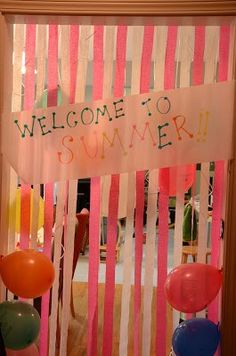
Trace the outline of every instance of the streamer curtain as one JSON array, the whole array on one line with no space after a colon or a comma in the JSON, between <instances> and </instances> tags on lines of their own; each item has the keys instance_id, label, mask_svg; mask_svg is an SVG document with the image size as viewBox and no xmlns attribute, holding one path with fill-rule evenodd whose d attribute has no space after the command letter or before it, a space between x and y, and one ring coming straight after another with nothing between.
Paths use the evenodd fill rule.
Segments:
<instances>
[{"instance_id":1,"label":"streamer curtain","mask_svg":"<svg viewBox=\"0 0 236 356\"><path fill-rule=\"evenodd\" d=\"M119 339L119 355L124 356L129 354L162 356L171 350L170 340L172 332L178 324L181 315L168 307L164 291L164 284L168 271L182 262L182 229L185 199L184 177L179 167L176 172L175 225L172 232L169 227L169 189L160 188L160 177L164 175L167 186L173 179L170 168L154 169L149 166L147 171L130 172L103 177L97 176L91 178L90 185L88 282L88 317L85 322L87 330L86 351L89 356L103 355L108 356L114 352L115 340ZM107 26L18 24L13 27L14 68L12 106L12 111L29 110L37 105L47 89L47 106L81 102L181 87L231 80L231 55L230 50L231 32L228 26L215 27L193 26L184 27L170 26ZM40 356L55 355L57 334L61 331L60 346L60 356L66 355L68 337L72 271L74 249L75 221L77 198L77 180L30 186L19 180L13 168L8 164L8 174L3 177L3 182L10 182L8 201L14 211L10 216L7 240L8 252L12 251L19 241L20 248L37 247L39 236L37 228L40 194L44 201L44 232L42 236L43 251L50 259L53 254L56 277L51 296L55 303L50 310L50 292L42 297L41 307ZM210 162L202 163L195 172L199 180L195 187L195 195L199 194L200 207L198 219L199 223L197 239L198 246L197 261L204 262L207 249L207 238L211 248L210 264L221 267L220 227L224 209L225 179L226 161L216 161L214 173L210 168ZM98 292L101 281L101 271L99 247L101 242L100 224L104 215L108 218L104 305L102 311L98 309ZM120 263L116 262L116 251L117 221L119 217L125 218L123 237L122 274L123 284L121 296L117 295L116 286ZM61 242L63 233L65 240L63 263L63 300L61 312L61 328L57 331L59 277ZM15 202L17 188L20 184L21 196L20 235L15 230L16 223ZM217 298L209 307L208 317L215 322L220 321L219 302ZM211 233L207 232L209 219L208 210L209 194L213 196L213 205ZM120 298L120 319L117 326L114 317L115 298ZM37 165L37 148L35 148L32 166ZM56 219L53 221L53 208L56 204ZM62 92L62 99L58 99L58 90ZM30 199L32 188L34 192L34 199ZM199 315L207 317L204 310ZM173 251L170 258L170 245ZM9 300L12 295L8 293Z\"/></svg>"}]
</instances>

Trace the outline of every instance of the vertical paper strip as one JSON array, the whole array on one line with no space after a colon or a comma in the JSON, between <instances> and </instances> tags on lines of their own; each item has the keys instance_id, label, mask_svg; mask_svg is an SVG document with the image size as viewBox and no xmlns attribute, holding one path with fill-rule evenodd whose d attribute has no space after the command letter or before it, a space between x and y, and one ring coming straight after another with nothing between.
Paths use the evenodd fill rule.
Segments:
<instances>
[{"instance_id":1,"label":"vertical paper strip","mask_svg":"<svg viewBox=\"0 0 236 356\"><path fill-rule=\"evenodd\" d=\"M196 28L196 38L198 38L199 54L201 56L202 47L204 42L205 47L204 50L204 58L203 58L205 70L204 73L204 84L214 83L216 79L217 66L218 58L218 27L208 26L210 27L204 27L205 39L203 39L203 32L201 28ZM208 224L207 220L208 216L208 205L209 183L209 163L204 163L201 165L200 188L200 204L199 219L198 242L198 250L197 261L205 263L206 261L206 254L208 234ZM198 78L196 70L195 76L196 84L201 84L200 79L200 73ZM205 317L205 310L197 313L197 317ZM193 67L196 67L200 60L196 52L196 65Z\"/></svg>"},{"instance_id":2,"label":"vertical paper strip","mask_svg":"<svg viewBox=\"0 0 236 356\"><path fill-rule=\"evenodd\" d=\"M37 69L36 92L36 100L35 107L39 106L39 101L42 96L44 91L45 81L46 56L46 43L47 35L46 31L47 27L46 25L37 25L37 47L36 45L37 50L36 54L37 58ZM37 244L38 222L39 212L40 190L40 185L34 185L33 198L33 204L32 208L33 210L32 217L31 232L31 236L32 248L36 248ZM36 158L34 161L34 168L38 163ZM35 147L35 157L37 157L37 148Z\"/></svg>"},{"instance_id":3,"label":"vertical paper strip","mask_svg":"<svg viewBox=\"0 0 236 356\"><path fill-rule=\"evenodd\" d=\"M139 171L141 172L136 172L136 200L135 223L135 263L134 286L134 355L137 356L140 354L140 334L141 312L141 280L142 268L143 246L144 237L143 228L144 202L144 178L145 176L143 171Z\"/></svg>"},{"instance_id":4,"label":"vertical paper strip","mask_svg":"<svg viewBox=\"0 0 236 356\"><path fill-rule=\"evenodd\" d=\"M202 263L206 263L207 239L207 231L208 209L208 199L209 177L209 163L201 163L200 182L200 200L199 215L198 238L197 262ZM204 60L205 38L205 26L195 26L195 45L194 50L193 73L193 85L199 85L203 84L204 76ZM198 317L205 317L205 310L204 310L197 314Z\"/></svg>"},{"instance_id":5,"label":"vertical paper strip","mask_svg":"<svg viewBox=\"0 0 236 356\"><path fill-rule=\"evenodd\" d=\"M35 87L35 53L36 31L36 24L30 24L26 26L26 33L25 56L25 67L24 92L24 110L28 110L32 108L34 103ZM20 239L20 248L24 249L29 247L30 229L30 195L31 189L30 185L27 185L22 182L21 187L21 226L20 230L21 234Z\"/></svg>"},{"instance_id":6,"label":"vertical paper strip","mask_svg":"<svg viewBox=\"0 0 236 356\"><path fill-rule=\"evenodd\" d=\"M104 302L104 318L103 341L103 355L106 356L112 355L113 335L113 313L115 290L115 277L116 255L117 233L117 227L119 195L120 175L112 175L111 178L109 204L108 219L107 238L108 236L107 245L106 270L105 299ZM126 41L127 27L118 27L117 31L116 52L116 63L114 85L114 96L122 96L124 87L126 48ZM114 39L114 33L110 33L110 37ZM107 71L104 74L104 82L106 79Z\"/></svg>"},{"instance_id":7,"label":"vertical paper strip","mask_svg":"<svg viewBox=\"0 0 236 356\"><path fill-rule=\"evenodd\" d=\"M112 94L113 74L114 51L115 41L115 31L116 27L114 26L106 26L105 29L106 29L105 34L105 40L104 61L104 70L103 91L103 97L106 98L110 97Z\"/></svg>"},{"instance_id":8,"label":"vertical paper strip","mask_svg":"<svg viewBox=\"0 0 236 356\"><path fill-rule=\"evenodd\" d=\"M143 317L142 340L142 355L150 355L150 350L152 330L151 331L152 313L153 285L154 265L155 247L157 231L156 229L157 213L157 206L158 184L158 170L153 170L149 172L148 197L147 210L147 223L146 240L145 263L144 289L143 306Z\"/></svg>"},{"instance_id":9,"label":"vertical paper strip","mask_svg":"<svg viewBox=\"0 0 236 356\"><path fill-rule=\"evenodd\" d=\"M129 319L129 307L131 288L132 257L132 245L133 229L134 219L135 193L134 189L135 185L135 178L133 173L128 174L128 184L129 198L127 202L127 208L126 231L125 235L124 258L124 265L123 276L124 276L122 292L121 313L120 332L120 336L119 355L127 355L127 351L129 335L128 331ZM131 90L131 94L135 94L139 93L140 87L141 59L141 46L143 35L143 27L133 27L130 39L132 39L132 67Z\"/></svg>"},{"instance_id":10,"label":"vertical paper strip","mask_svg":"<svg viewBox=\"0 0 236 356\"><path fill-rule=\"evenodd\" d=\"M65 220L64 229L64 253L63 276L63 282L62 305L61 328L60 348L59 353L60 356L67 355L67 346L68 332L70 313L71 288L74 248L75 227L76 215L77 189L77 180L69 180L68 201L68 214Z\"/></svg>"},{"instance_id":11,"label":"vertical paper strip","mask_svg":"<svg viewBox=\"0 0 236 356\"><path fill-rule=\"evenodd\" d=\"M52 289L52 294L51 296L53 303L51 303L50 331L49 346L49 356L55 356L56 336L57 321L58 309L58 294L59 284L60 262L61 254L62 252L61 243L63 231L63 224L64 212L66 188L64 182L58 182L58 190L56 198L57 198L56 215L55 221L54 242L54 256L53 261L55 273L55 277L54 282Z\"/></svg>"},{"instance_id":12,"label":"vertical paper strip","mask_svg":"<svg viewBox=\"0 0 236 356\"><path fill-rule=\"evenodd\" d=\"M166 51L167 42L168 26L160 26L156 27L156 36L155 43L156 47L155 52L155 56L154 61L155 59L154 74L155 72L154 79L154 90L156 91L160 90L164 90L165 69ZM168 322L167 327L169 327L169 329L172 329L172 321L171 316L169 319L168 317ZM152 339L152 348L154 347L155 350L156 337L154 333L154 337ZM156 323L156 315L152 317L154 318L153 324L155 327ZM176 241L173 246L177 246ZM168 348L168 342L167 340L166 345ZM157 308L157 306L155 303L155 308ZM156 291L157 289L157 284L156 286ZM157 174L159 175L159 171ZM158 266L156 266L157 270ZM176 311L176 315L178 314ZM175 318L178 319L179 321L179 318Z\"/></svg>"},{"instance_id":13,"label":"vertical paper strip","mask_svg":"<svg viewBox=\"0 0 236 356\"><path fill-rule=\"evenodd\" d=\"M46 64L47 36L47 26L45 25L37 25L37 72L36 93L36 104L40 99L43 94L45 85Z\"/></svg>"},{"instance_id":14,"label":"vertical paper strip","mask_svg":"<svg viewBox=\"0 0 236 356\"><path fill-rule=\"evenodd\" d=\"M156 355L159 356L165 355L166 349L167 308L166 299L164 292L164 285L167 274L167 264L168 242L168 196L160 189L159 200L159 209L158 242L158 265L157 288L157 300L156 323ZM167 41L165 63L164 89L171 89L175 87L175 57L177 34L177 26L171 26L168 28ZM167 181L169 181L169 172L167 168L162 173Z\"/></svg>"},{"instance_id":15,"label":"vertical paper strip","mask_svg":"<svg viewBox=\"0 0 236 356\"><path fill-rule=\"evenodd\" d=\"M57 87L58 53L58 25L49 25L48 55L48 88L47 107L52 106L57 104ZM53 215L53 184L48 182L45 186L45 200L44 223L44 244L43 253L51 259L51 241L52 237ZM41 316L40 335L40 356L46 356L48 353L48 326L49 306L50 290L43 295L42 300Z\"/></svg>"},{"instance_id":16,"label":"vertical paper strip","mask_svg":"<svg viewBox=\"0 0 236 356\"><path fill-rule=\"evenodd\" d=\"M168 27L166 26L158 26L157 28L156 26L155 37L155 47L154 68L154 89L155 91L164 90L164 81L165 63L166 49L167 37L167 33Z\"/></svg>"},{"instance_id":17,"label":"vertical paper strip","mask_svg":"<svg viewBox=\"0 0 236 356\"><path fill-rule=\"evenodd\" d=\"M209 163L204 163L201 165L200 186L200 197L199 220L198 241L197 262L204 263L206 262L205 257L206 257L207 241L207 227L208 197L209 175ZM203 84L204 76L204 60L205 38L205 26L195 26L195 44L194 48L193 71L193 85L199 85ZM201 314L202 318L205 314L204 312Z\"/></svg>"},{"instance_id":18,"label":"vertical paper strip","mask_svg":"<svg viewBox=\"0 0 236 356\"><path fill-rule=\"evenodd\" d=\"M22 107L22 72L22 57L24 45L24 25L20 24L15 24L14 49L14 53L13 64L14 62L13 71L13 82L12 105L12 111L14 112L21 111ZM9 234L8 249L8 253L14 252L16 245L16 190L18 182L17 175L13 169L14 168L10 168L10 194L9 203L10 207L9 224ZM8 290L8 298L13 297Z\"/></svg>"},{"instance_id":19,"label":"vertical paper strip","mask_svg":"<svg viewBox=\"0 0 236 356\"><path fill-rule=\"evenodd\" d=\"M40 207L39 206L41 197L40 196L40 186L38 183L36 186L35 184L33 190L31 193L32 212L31 231L31 247L34 249L38 248L37 247L38 232L39 220L39 211Z\"/></svg>"},{"instance_id":20,"label":"vertical paper strip","mask_svg":"<svg viewBox=\"0 0 236 356\"><path fill-rule=\"evenodd\" d=\"M77 186L77 181L72 180L66 183L68 187L68 212L64 224L64 247L63 272L62 285L63 283L62 296L61 325L60 349L59 356L67 354L67 345L70 310L71 291L72 269L74 250L75 223L76 217ZM72 91L70 79L75 80L75 75L72 79L68 74L68 69L71 61L70 56L70 34L71 36L69 24L60 26L61 34L60 48L61 52L61 78L62 100L62 104L68 104L70 101L70 92Z\"/></svg>"},{"instance_id":21,"label":"vertical paper strip","mask_svg":"<svg viewBox=\"0 0 236 356\"><path fill-rule=\"evenodd\" d=\"M114 58L115 34L116 26L105 26L105 40L104 63L104 70L103 93L103 98L107 98L111 97L112 93L113 77L113 66ZM106 175L101 177L101 217L108 217L108 210L109 196L111 180L111 175Z\"/></svg>"},{"instance_id":22,"label":"vertical paper strip","mask_svg":"<svg viewBox=\"0 0 236 356\"><path fill-rule=\"evenodd\" d=\"M36 25L34 24L28 24L30 25L26 25L26 34L25 57L25 65L26 73L25 71L24 90L24 110L31 110L34 103L35 91L35 56L36 34Z\"/></svg>"},{"instance_id":23,"label":"vertical paper strip","mask_svg":"<svg viewBox=\"0 0 236 356\"><path fill-rule=\"evenodd\" d=\"M130 311L131 279L132 267L133 237L134 227L133 229L134 221L135 193L135 176L133 172L128 175L128 186L129 198L127 201L127 213L125 237L124 252L123 282L121 306L120 336L119 353L120 356L127 356L129 336L129 321ZM140 89L141 56L142 49L143 27L135 27L129 28L130 40L127 44L132 46L132 67L131 90L131 94L138 94Z\"/></svg>"},{"instance_id":24,"label":"vertical paper strip","mask_svg":"<svg viewBox=\"0 0 236 356\"><path fill-rule=\"evenodd\" d=\"M224 161L216 161L215 164L214 180L213 191L213 202L212 223L211 246L211 264L216 267L218 267L220 251L220 244L221 222L223 201L224 183ZM229 49L230 39L230 26L220 26L219 49L219 58L218 81L226 81L228 76ZM219 319L218 310L219 297L217 296L213 302L209 305L208 314L209 319L216 323L217 323Z\"/></svg>"},{"instance_id":25,"label":"vertical paper strip","mask_svg":"<svg viewBox=\"0 0 236 356\"><path fill-rule=\"evenodd\" d=\"M0 41L3 46L6 47L6 51L2 55L2 59L1 63L4 67L4 72L2 77L4 86L4 92L2 92L1 112L10 112L12 104L12 86L13 78L12 67L13 39L13 24L10 24L2 14L0 17L0 26L2 31L0 37ZM0 253L4 255L7 254L8 242L8 216L9 192L10 166L7 160L1 155L1 187L0 191L1 197L1 201L0 232L1 236L0 243ZM0 301L4 301L6 297L6 288L3 282L0 280Z\"/></svg>"},{"instance_id":26,"label":"vertical paper strip","mask_svg":"<svg viewBox=\"0 0 236 356\"><path fill-rule=\"evenodd\" d=\"M103 346L103 350L102 352L104 356L112 356L113 334L113 312L115 289L115 276L116 254L117 230L118 203L119 189L119 175L111 175L111 183L109 201L109 209L107 231L107 240L106 263L106 278L105 285L104 308L104 313Z\"/></svg>"},{"instance_id":27,"label":"vertical paper strip","mask_svg":"<svg viewBox=\"0 0 236 356\"><path fill-rule=\"evenodd\" d=\"M100 181L100 177L92 177L91 181L90 208L89 229L89 244L90 248L89 261L88 294L88 341L87 356L95 356L97 355L98 309L98 282L99 260L100 229L100 209L101 203L100 190L101 186ZM103 26L94 26L94 45L93 86L93 99L96 100L101 99L103 94L103 36L104 30Z\"/></svg>"},{"instance_id":28,"label":"vertical paper strip","mask_svg":"<svg viewBox=\"0 0 236 356\"><path fill-rule=\"evenodd\" d=\"M135 195L134 189L135 185L135 174L131 172L128 176L128 185L129 197L127 205L127 209L126 228L125 233L124 252L123 281L122 293L121 306L121 311L120 332L119 355L122 356L126 356L127 354L128 341L129 329L129 317L130 313L129 310L130 305L131 283L132 261L132 249L134 226L134 217Z\"/></svg>"},{"instance_id":29,"label":"vertical paper strip","mask_svg":"<svg viewBox=\"0 0 236 356\"><path fill-rule=\"evenodd\" d=\"M178 31L179 37L179 44L177 61L180 66L179 81L179 87L190 87L191 71L191 66L193 58L194 38L194 28L189 26L181 26ZM180 265L181 261L183 238L183 229L184 207L184 178L187 167L183 166L177 167L176 186L176 213L175 220L174 243L174 267ZM173 311L173 329L175 329L179 323L180 313L174 310Z\"/></svg>"},{"instance_id":30,"label":"vertical paper strip","mask_svg":"<svg viewBox=\"0 0 236 356\"><path fill-rule=\"evenodd\" d=\"M120 43L117 49L120 48L120 51L117 50L116 59L116 68L114 88L114 96L116 97L123 96L123 90L125 86L125 79L126 57L126 53L127 31L127 26L119 26L117 32L117 43ZM127 211L128 189L127 191L128 185L128 173L120 174L119 202L118 218L123 218L127 216Z\"/></svg>"},{"instance_id":31,"label":"vertical paper strip","mask_svg":"<svg viewBox=\"0 0 236 356\"><path fill-rule=\"evenodd\" d=\"M135 224L135 273L134 296L134 355L137 356L139 355L141 350L140 346L141 342L140 332L141 322L141 288L142 266L143 249L143 245L144 235L143 230L144 202L144 184L145 172L136 172L136 201ZM146 26L144 29L143 42L142 55L141 66L140 89L140 93L143 93L149 91L150 79L151 68L152 50L153 46L154 26Z\"/></svg>"},{"instance_id":32,"label":"vertical paper strip","mask_svg":"<svg viewBox=\"0 0 236 356\"><path fill-rule=\"evenodd\" d=\"M218 58L219 36L219 27L215 26L207 26L205 29L205 42L204 61L205 65L204 82L206 84L210 84L216 82L217 74Z\"/></svg>"},{"instance_id":33,"label":"vertical paper strip","mask_svg":"<svg viewBox=\"0 0 236 356\"><path fill-rule=\"evenodd\" d=\"M197 262L200 263L206 263L207 242L208 238L208 205L209 183L209 163L207 162L201 164L200 187L200 201L199 218L198 237L198 241ZM205 314L205 312L202 313L197 315L203 317Z\"/></svg>"},{"instance_id":34,"label":"vertical paper strip","mask_svg":"<svg viewBox=\"0 0 236 356\"><path fill-rule=\"evenodd\" d=\"M203 84L204 76L204 58L205 38L205 27L203 26L196 26L195 29L194 53L193 64L193 85L199 85Z\"/></svg>"},{"instance_id":35,"label":"vertical paper strip","mask_svg":"<svg viewBox=\"0 0 236 356\"><path fill-rule=\"evenodd\" d=\"M22 61L24 46L24 34L25 26L22 24L17 24L15 25L14 44L14 51L13 64L14 62L13 71L13 83L12 104L12 111L15 112L20 111L22 108Z\"/></svg>"},{"instance_id":36,"label":"vertical paper strip","mask_svg":"<svg viewBox=\"0 0 236 356\"><path fill-rule=\"evenodd\" d=\"M76 77L78 62L78 53L79 33L79 26L77 25L71 25L70 28L70 51L69 49L70 54L69 59L70 57L70 102L71 104L75 102L76 82Z\"/></svg>"}]
</instances>

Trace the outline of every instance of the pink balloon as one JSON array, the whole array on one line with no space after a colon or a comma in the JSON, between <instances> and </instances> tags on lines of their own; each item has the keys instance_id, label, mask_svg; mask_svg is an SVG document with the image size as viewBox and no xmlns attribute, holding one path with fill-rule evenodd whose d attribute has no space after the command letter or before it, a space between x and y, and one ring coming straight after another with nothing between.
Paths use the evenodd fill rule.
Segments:
<instances>
[{"instance_id":1,"label":"pink balloon","mask_svg":"<svg viewBox=\"0 0 236 356\"><path fill-rule=\"evenodd\" d=\"M168 275L165 284L165 289L167 300L172 307L179 311L189 313L194 313L202 310L207 307L208 304L214 300L220 289L222 284L222 272L213 266L199 263L191 263L187 264L183 264L175 268Z\"/></svg>"},{"instance_id":2,"label":"pink balloon","mask_svg":"<svg viewBox=\"0 0 236 356\"><path fill-rule=\"evenodd\" d=\"M188 165L184 166L179 166L171 167L168 169L160 169L159 184L160 188L164 193L169 195L170 196L176 196L177 190L177 171L180 175L183 182L183 188L184 192L188 191L189 189L193 184L195 177L195 165Z\"/></svg>"},{"instance_id":3,"label":"pink balloon","mask_svg":"<svg viewBox=\"0 0 236 356\"><path fill-rule=\"evenodd\" d=\"M39 356L38 348L37 348L35 344L31 344L30 346L24 349L18 350L14 350L6 349L6 352L7 356Z\"/></svg>"}]
</instances>

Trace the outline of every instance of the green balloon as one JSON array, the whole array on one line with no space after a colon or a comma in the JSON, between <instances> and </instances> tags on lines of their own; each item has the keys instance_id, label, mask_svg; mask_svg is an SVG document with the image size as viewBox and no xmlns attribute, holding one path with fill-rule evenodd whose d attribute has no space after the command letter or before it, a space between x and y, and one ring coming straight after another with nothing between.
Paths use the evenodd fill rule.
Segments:
<instances>
[{"instance_id":1,"label":"green balloon","mask_svg":"<svg viewBox=\"0 0 236 356\"><path fill-rule=\"evenodd\" d=\"M34 307L27 303L18 301L7 301L0 304L0 326L4 344L6 348L17 350L23 349L27 347L33 343L37 337L39 333L40 327L40 319L39 315L37 311Z\"/></svg>"}]
</instances>

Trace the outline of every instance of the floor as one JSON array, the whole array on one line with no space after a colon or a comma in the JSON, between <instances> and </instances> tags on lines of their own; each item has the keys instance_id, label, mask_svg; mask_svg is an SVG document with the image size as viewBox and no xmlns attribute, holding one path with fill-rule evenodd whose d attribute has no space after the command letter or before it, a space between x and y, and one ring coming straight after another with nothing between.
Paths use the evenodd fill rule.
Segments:
<instances>
[{"instance_id":1,"label":"floor","mask_svg":"<svg viewBox=\"0 0 236 356\"><path fill-rule=\"evenodd\" d=\"M76 319L71 318L68 339L68 351L67 356L81 356L86 355L87 344L87 299L88 287L87 283L88 277L88 250L84 256L80 255L73 281L73 296L76 314ZM123 247L122 245L120 259L116 266L115 280L116 286L115 292L114 315L113 350L113 356L119 356L119 330L120 324L121 298L123 278ZM98 310L99 314L98 331L99 356L102 354L102 346L103 314L103 302L104 298L106 265L105 263L100 263L99 268L99 287ZM129 335L128 356L133 356L133 286L132 286L130 306ZM168 252L168 271L172 270L173 262L174 236L174 229L169 229ZM169 326L167 332L168 338L166 355L169 356L172 332L171 322L172 314L169 306L167 321ZM155 267L153 279L153 302L152 307L153 311L153 315L155 315L155 307L156 299L155 299L157 280L157 268ZM155 355L155 318L153 318L152 325L151 355ZM142 285L144 281L145 255L145 243L143 249L142 280ZM135 241L133 238L133 263L134 261L134 247ZM157 266L157 256L155 256L155 266ZM134 279L131 283L134 284Z\"/></svg>"},{"instance_id":2,"label":"floor","mask_svg":"<svg viewBox=\"0 0 236 356\"><path fill-rule=\"evenodd\" d=\"M83 283L73 282L73 295L76 314L76 319L71 319L68 338L68 349L67 356L86 356L87 330L87 283ZM113 356L119 356L119 334L120 320L121 300L122 286L117 283L115 293L114 316L113 348ZM98 339L99 355L101 355L103 333L102 335L103 325L103 311L104 289L104 284L99 284L98 293L99 291L98 318L99 318L98 325ZM130 307L129 333L128 356L133 356L133 327L132 329L133 321L133 287L132 289ZM172 331L171 324L171 317L172 315L170 307L168 307L167 320L168 327L167 336L167 344L166 355L169 355ZM155 318L153 318L152 323L151 355L155 355ZM153 290L153 303L152 305L153 315L155 315L156 289L155 287Z\"/></svg>"}]
</instances>

